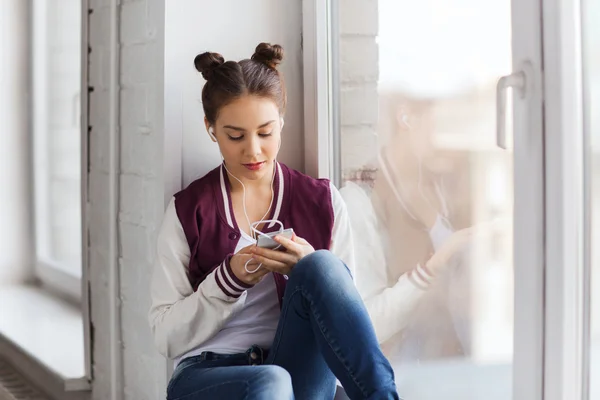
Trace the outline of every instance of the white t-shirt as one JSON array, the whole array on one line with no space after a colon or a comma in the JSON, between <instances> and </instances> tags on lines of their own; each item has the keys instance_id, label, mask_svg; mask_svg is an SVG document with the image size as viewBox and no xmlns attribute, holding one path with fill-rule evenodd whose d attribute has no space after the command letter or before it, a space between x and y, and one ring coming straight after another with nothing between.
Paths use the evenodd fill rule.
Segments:
<instances>
[{"instance_id":1,"label":"white t-shirt","mask_svg":"<svg viewBox=\"0 0 600 400\"><path fill-rule=\"evenodd\" d=\"M199 347L183 355L176 363L183 359L197 355L205 351L210 351L225 354L229 354L245 352L249 347L255 344L265 348L269 348L274 338L280 315L279 303L275 281L272 273L265 276L259 283L247 291L247 296L244 308L234 317L230 319L216 335L205 342ZM236 247L235 253L248 246L255 244L255 240L242 231L242 235Z\"/></svg>"}]
</instances>

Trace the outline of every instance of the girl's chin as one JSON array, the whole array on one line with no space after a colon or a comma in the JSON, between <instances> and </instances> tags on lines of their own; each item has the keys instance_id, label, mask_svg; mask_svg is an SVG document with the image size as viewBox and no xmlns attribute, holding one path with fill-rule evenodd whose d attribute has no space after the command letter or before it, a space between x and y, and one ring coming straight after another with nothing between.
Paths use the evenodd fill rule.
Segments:
<instances>
[{"instance_id":1,"label":"girl's chin","mask_svg":"<svg viewBox=\"0 0 600 400\"><path fill-rule=\"evenodd\" d=\"M230 169L230 172L246 179L251 180L258 180L262 178L270 172L272 167L273 163L269 161L265 161L258 165L246 165L240 164L236 172L235 172Z\"/></svg>"}]
</instances>

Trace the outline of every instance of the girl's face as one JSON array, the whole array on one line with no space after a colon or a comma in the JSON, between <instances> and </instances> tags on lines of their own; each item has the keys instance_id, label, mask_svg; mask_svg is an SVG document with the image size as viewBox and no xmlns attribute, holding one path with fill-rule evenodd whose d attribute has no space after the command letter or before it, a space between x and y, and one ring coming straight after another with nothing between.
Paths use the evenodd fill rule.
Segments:
<instances>
[{"instance_id":1,"label":"girl's face","mask_svg":"<svg viewBox=\"0 0 600 400\"><path fill-rule=\"evenodd\" d=\"M281 140L281 134L282 122L277 105L269 99L252 95L246 95L239 98L220 109L218 115L215 126L211 126L205 118L206 130L212 129L225 163L230 173L242 180L259 180L272 172L275 160L279 151Z\"/></svg>"},{"instance_id":2,"label":"girl's face","mask_svg":"<svg viewBox=\"0 0 600 400\"><path fill-rule=\"evenodd\" d=\"M435 133L438 128L436 126L437 119L431 106L427 103L410 105L400 103L396 110L396 126L397 134L392 137L389 144L393 147L402 148L414 156L416 161L429 170L433 172L444 172L447 168L447 161L441 152L436 147L433 142Z\"/></svg>"}]
</instances>

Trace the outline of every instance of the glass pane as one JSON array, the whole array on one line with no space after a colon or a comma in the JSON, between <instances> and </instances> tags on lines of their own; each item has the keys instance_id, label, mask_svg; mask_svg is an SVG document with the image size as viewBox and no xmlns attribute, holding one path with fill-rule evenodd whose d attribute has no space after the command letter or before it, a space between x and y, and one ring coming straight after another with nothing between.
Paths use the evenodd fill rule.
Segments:
<instances>
[{"instance_id":1,"label":"glass pane","mask_svg":"<svg viewBox=\"0 0 600 400\"><path fill-rule=\"evenodd\" d=\"M64 7L61 0L33 2L34 31L33 36L34 144L34 159L37 255L41 265L58 268L72 275L81 276L81 136L80 130L81 42L81 2L69 2L69 7Z\"/></svg>"},{"instance_id":2,"label":"glass pane","mask_svg":"<svg viewBox=\"0 0 600 400\"><path fill-rule=\"evenodd\" d=\"M512 214L513 204L512 150L500 150L495 144L495 87L498 77L511 73L511 2L507 0L412 1L404 0L353 2L340 9L339 68L340 147L343 194L351 215L357 252L357 283L368 307L383 349L395 368L400 397L411 399L507 399L512 397L513 316Z\"/></svg>"},{"instance_id":3,"label":"glass pane","mask_svg":"<svg viewBox=\"0 0 600 400\"><path fill-rule=\"evenodd\" d=\"M590 399L600 398L600 257L600 198L600 59L600 27L597 23L600 17L600 0L584 0L582 4L583 18L584 85L586 93L585 114L588 129L586 133L591 146L590 163L592 170L590 174L591 180L591 269L591 344Z\"/></svg>"}]
</instances>

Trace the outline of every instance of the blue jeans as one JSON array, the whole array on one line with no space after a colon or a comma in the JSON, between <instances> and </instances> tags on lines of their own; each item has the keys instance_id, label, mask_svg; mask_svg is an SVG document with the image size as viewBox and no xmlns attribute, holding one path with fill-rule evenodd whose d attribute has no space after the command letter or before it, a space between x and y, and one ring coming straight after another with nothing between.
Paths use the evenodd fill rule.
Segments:
<instances>
[{"instance_id":1,"label":"blue jeans","mask_svg":"<svg viewBox=\"0 0 600 400\"><path fill-rule=\"evenodd\" d=\"M337 376L350 399L399 399L396 389L393 370L381 351L366 309L355 287L348 269L338 258L328 251L318 251L301 260L292 271L285 291L279 324L272 347L268 350L254 346L245 353L224 355L208 352L183 360L176 368L167 391L169 400L201 400L208 399L231 400L284 400L291 399L306 400L332 399L335 393Z\"/></svg>"}]
</instances>

